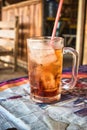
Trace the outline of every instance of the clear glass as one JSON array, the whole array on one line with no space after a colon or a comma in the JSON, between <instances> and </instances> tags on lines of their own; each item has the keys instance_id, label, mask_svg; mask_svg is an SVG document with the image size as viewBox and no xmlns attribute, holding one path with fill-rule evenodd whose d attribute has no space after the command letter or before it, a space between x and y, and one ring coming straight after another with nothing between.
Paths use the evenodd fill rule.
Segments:
<instances>
[{"instance_id":1,"label":"clear glass","mask_svg":"<svg viewBox=\"0 0 87 130\"><path fill-rule=\"evenodd\" d=\"M76 83L77 79L78 69L78 53L73 48L65 47L64 46L64 39L60 37L56 37L51 41L50 37L35 37L37 38L33 38L27 39L28 57L28 67L29 73L30 91L30 96L32 100L41 103L50 103L58 101L61 97L62 88L66 89L70 89L74 87ZM66 54L64 53L69 53L73 55L72 75L71 81L68 83L62 83L62 78L63 60L63 54Z\"/></svg>"}]
</instances>

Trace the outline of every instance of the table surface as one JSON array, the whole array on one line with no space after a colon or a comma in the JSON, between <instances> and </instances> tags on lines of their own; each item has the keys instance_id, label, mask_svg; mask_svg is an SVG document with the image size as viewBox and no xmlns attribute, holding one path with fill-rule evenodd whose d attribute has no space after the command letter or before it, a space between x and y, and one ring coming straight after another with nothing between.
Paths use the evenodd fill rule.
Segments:
<instances>
[{"instance_id":1,"label":"table surface","mask_svg":"<svg viewBox=\"0 0 87 130\"><path fill-rule=\"evenodd\" d=\"M29 92L30 94L29 82L28 77L22 77L15 79L7 80L9 81L0 82L0 130L5 130L8 128L12 128L14 127L18 129L19 130L63 130L79 130L79 129L83 130L87 130L87 65L85 65L79 67L79 71L77 84L73 90L63 92L62 95L61 100L53 104L38 104L34 102L30 99ZM65 80L68 82L69 79L70 81L71 69L72 68L67 68L63 70L63 80Z\"/></svg>"}]
</instances>

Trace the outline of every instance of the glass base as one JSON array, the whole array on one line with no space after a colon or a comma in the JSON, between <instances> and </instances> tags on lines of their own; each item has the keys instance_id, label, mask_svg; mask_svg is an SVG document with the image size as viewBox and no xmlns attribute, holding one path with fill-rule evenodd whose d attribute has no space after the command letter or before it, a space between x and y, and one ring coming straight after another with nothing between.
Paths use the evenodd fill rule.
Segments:
<instances>
[{"instance_id":1,"label":"glass base","mask_svg":"<svg viewBox=\"0 0 87 130\"><path fill-rule=\"evenodd\" d=\"M30 97L34 102L41 103L51 103L49 104L54 103L60 100L61 96L61 94L57 95L58 96L48 97L44 97L36 96L31 94Z\"/></svg>"}]
</instances>

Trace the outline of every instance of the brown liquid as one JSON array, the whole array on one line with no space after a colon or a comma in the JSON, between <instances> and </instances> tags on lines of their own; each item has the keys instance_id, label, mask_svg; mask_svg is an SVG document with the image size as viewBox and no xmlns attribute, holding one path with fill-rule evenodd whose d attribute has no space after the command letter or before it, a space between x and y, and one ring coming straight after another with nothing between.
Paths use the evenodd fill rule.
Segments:
<instances>
[{"instance_id":1,"label":"brown liquid","mask_svg":"<svg viewBox=\"0 0 87 130\"><path fill-rule=\"evenodd\" d=\"M39 101L41 96L42 103L43 102L48 102L43 100L45 99L43 98L52 98L56 96L61 93L61 86L60 88L61 81L62 65L62 50L55 50L55 55L56 53L57 60L53 62L45 64L38 64L34 61L31 61L33 60L29 58L29 75L30 85L31 91L31 95L33 95L33 97L38 99ZM39 52L38 53L39 55Z\"/></svg>"}]
</instances>

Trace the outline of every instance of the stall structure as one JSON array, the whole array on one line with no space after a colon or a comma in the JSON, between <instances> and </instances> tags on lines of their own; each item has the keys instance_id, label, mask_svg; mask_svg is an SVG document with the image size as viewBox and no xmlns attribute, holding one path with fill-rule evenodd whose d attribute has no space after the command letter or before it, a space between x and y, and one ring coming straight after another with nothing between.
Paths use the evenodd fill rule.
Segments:
<instances>
[{"instance_id":1,"label":"stall structure","mask_svg":"<svg viewBox=\"0 0 87 130\"><path fill-rule=\"evenodd\" d=\"M54 7L58 6L58 4L59 0L58 0L55 2L48 2L45 0L28 0L26 1L17 3L2 7L2 20L14 20L15 16L18 16L19 18L19 31L18 50L18 58L20 62L18 63L23 67L27 65L27 38L33 37L36 36L43 36L41 35L51 36L53 27L54 25L55 18L54 11L55 13ZM56 35L64 37L66 42L65 43L66 46L73 47L78 51L79 55L79 64L85 64L87 63L85 57L87 49L86 44L86 23L84 21L87 21L87 20L85 20L85 4L87 9L87 7L86 0L81 1L79 0L73 3L73 1L71 0L65 0L63 4L63 6L60 19L60 28L57 28ZM52 5L56 5L54 6L52 6L52 10L50 10L50 6ZM85 23L85 27L84 29L84 25ZM66 9L67 11L64 10ZM53 9L53 14L52 12ZM87 15L87 10L86 13ZM66 39L67 37L67 41Z\"/></svg>"}]
</instances>

